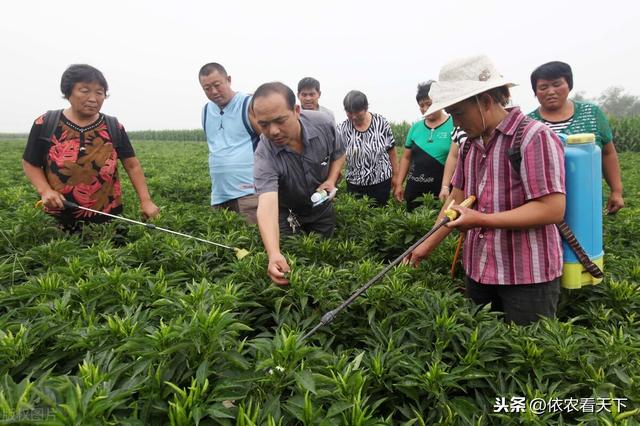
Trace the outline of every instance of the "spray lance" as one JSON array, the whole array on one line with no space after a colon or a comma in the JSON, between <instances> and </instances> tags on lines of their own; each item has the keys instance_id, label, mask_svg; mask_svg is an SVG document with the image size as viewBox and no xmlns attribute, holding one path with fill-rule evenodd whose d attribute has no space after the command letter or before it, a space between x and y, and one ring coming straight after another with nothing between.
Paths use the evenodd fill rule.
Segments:
<instances>
[{"instance_id":1,"label":"spray lance","mask_svg":"<svg viewBox=\"0 0 640 426\"><path fill-rule=\"evenodd\" d=\"M151 223L147 223L138 221L120 216L81 206L75 203L63 199L63 204L65 208L74 209L79 209L106 216L116 219L143 226L149 229L153 229L195 240L223 248L235 250L237 259L241 259L248 255L249 251L242 249L225 245L189 235L182 233L157 226ZM36 202L36 207L42 206L42 200Z\"/></svg>"},{"instance_id":2,"label":"spray lance","mask_svg":"<svg viewBox=\"0 0 640 426\"><path fill-rule=\"evenodd\" d=\"M444 225L458 218L459 213L451 208L455 201L452 201L444 212L445 217L432 228L428 233L423 236L404 252L364 285L355 291L349 298L344 301L336 308L326 313L321 317L320 322L301 338L305 340L316 332L319 328L332 322L339 313L348 306L358 297L369 289L372 285L378 281L392 268L398 264L418 246L432 235ZM460 206L469 208L476 200L475 196L471 196L460 203Z\"/></svg>"}]
</instances>

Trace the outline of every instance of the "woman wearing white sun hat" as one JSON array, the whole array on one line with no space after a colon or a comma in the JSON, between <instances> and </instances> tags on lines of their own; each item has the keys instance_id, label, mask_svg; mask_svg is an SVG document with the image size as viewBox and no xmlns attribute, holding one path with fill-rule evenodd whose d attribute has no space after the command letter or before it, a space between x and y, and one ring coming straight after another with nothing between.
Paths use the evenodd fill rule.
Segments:
<instances>
[{"instance_id":1,"label":"woman wearing white sun hat","mask_svg":"<svg viewBox=\"0 0 640 426\"><path fill-rule=\"evenodd\" d=\"M459 218L441 229L413 251L405 261L415 266L423 259L455 228L466 233L463 258L467 296L478 304L491 304L493 310L504 312L506 321L524 325L534 322L541 316L554 317L560 290L559 278L562 272L562 253L560 236L554 224L563 220L565 205L564 161L562 144L554 132L541 123L526 118L519 108L506 108L513 82L502 77L489 58L484 55L454 60L442 68L438 82L433 84L430 93L433 103L426 114L443 108L453 117L454 123L467 133L468 139L461 148L452 183L453 189L445 207L453 200L458 204L471 195L478 197L473 209L453 205L460 214ZM508 148L519 145L520 169L514 171Z\"/></svg>"}]
</instances>

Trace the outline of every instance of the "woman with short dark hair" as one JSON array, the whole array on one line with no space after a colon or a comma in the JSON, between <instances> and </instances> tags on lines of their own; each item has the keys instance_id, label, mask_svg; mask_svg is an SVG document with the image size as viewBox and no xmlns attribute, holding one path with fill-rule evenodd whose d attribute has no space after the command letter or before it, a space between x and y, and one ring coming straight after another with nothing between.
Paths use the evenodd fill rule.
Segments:
<instances>
[{"instance_id":1,"label":"woman with short dark hair","mask_svg":"<svg viewBox=\"0 0 640 426\"><path fill-rule=\"evenodd\" d=\"M152 201L146 184L143 171L123 126L113 118L99 112L107 95L108 85L103 75L98 69L86 64L75 64L66 69L61 78L61 90L65 99L69 101L70 106L63 110L51 111L38 117L33 124L23 156L23 168L26 175L39 193L46 212L54 216L65 230L77 231L84 222L100 223L108 221L110 217L80 209L65 208L64 201L114 215L122 213L121 187L117 167L117 159L121 161L139 198L143 217L152 218L158 215L159 209Z\"/></svg>"},{"instance_id":2,"label":"woman with short dark hair","mask_svg":"<svg viewBox=\"0 0 640 426\"><path fill-rule=\"evenodd\" d=\"M400 161L399 171L394 188L395 198L399 201L406 201L407 208L410 212L422 204L416 200L426 194L445 198L449 195L449 184L455 165L455 158L446 182L445 181L445 165L452 147L452 137L454 130L453 121L449 115L445 114L441 109L426 116L412 125L407 135L404 151ZM419 84L416 99L422 115L426 112L432 102L429 93L433 80ZM406 177L406 189L404 183Z\"/></svg>"},{"instance_id":3,"label":"woman with short dark hair","mask_svg":"<svg viewBox=\"0 0 640 426\"><path fill-rule=\"evenodd\" d=\"M568 135L582 133L594 133L597 145L602 149L602 164L603 174L610 188L610 193L606 207L608 213L612 214L624 207L623 191L620 168L617 154L613 141L613 134L607 118L601 109L595 104L567 99L573 87L573 77L571 67L567 64L558 60L541 65L531 73L531 85L534 93L541 106L527 115L546 124L556 133Z\"/></svg>"},{"instance_id":4,"label":"woman with short dark hair","mask_svg":"<svg viewBox=\"0 0 640 426\"><path fill-rule=\"evenodd\" d=\"M338 125L337 131L343 141L346 151L346 157L347 171L345 179L347 183L347 191L360 196L367 196L376 200L377 205L381 206L386 204L398 170L396 153L393 135L389 123L383 116L368 111L368 100L365 94L356 90L352 90L345 97L343 103L348 119Z\"/></svg>"}]
</instances>

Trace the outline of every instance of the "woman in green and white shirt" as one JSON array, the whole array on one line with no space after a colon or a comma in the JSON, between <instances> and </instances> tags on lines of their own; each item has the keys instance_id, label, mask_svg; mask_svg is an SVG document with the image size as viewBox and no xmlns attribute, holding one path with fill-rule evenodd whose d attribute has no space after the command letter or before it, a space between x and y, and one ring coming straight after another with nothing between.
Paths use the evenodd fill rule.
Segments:
<instances>
[{"instance_id":1,"label":"woman in green and white shirt","mask_svg":"<svg viewBox=\"0 0 640 426\"><path fill-rule=\"evenodd\" d=\"M602 150L603 175L610 188L610 195L608 199L606 208L608 213L612 214L624 207L620 169L617 153L614 145L612 132L606 116L597 105L585 102L573 101L568 99L569 93L573 87L573 78L570 66L564 62L554 61L542 65L535 69L531 75L531 82L532 88L540 104L539 108L531 112L529 116L548 125L555 133L563 133L567 135L581 133L595 133L596 142Z\"/></svg>"},{"instance_id":2,"label":"woman in green and white shirt","mask_svg":"<svg viewBox=\"0 0 640 426\"><path fill-rule=\"evenodd\" d=\"M440 110L413 124L407 135L404 152L400 162L399 170L394 187L394 196L399 201L406 201L408 212L421 205L415 199L426 194L439 196L443 188L448 186L449 182L443 182L443 176L445 169L445 163L452 145L453 119ZM424 114L431 104L431 100L428 95L432 81L418 85L418 91L416 97L420 110ZM406 177L406 187L403 185Z\"/></svg>"}]
</instances>

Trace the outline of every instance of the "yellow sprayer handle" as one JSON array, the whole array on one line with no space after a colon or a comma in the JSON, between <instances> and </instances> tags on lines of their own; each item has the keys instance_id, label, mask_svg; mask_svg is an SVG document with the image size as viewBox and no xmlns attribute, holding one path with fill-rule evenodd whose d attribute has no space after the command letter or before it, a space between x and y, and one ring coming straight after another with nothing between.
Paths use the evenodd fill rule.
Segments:
<instances>
[{"instance_id":1,"label":"yellow sprayer handle","mask_svg":"<svg viewBox=\"0 0 640 426\"><path fill-rule=\"evenodd\" d=\"M453 221L458 218L459 214L457 211L451 208L453 206L454 202L455 201L452 201L447 208L444 213L445 216L449 218L450 221ZM476 201L476 197L472 195L460 203L460 206L468 208L472 206L475 202Z\"/></svg>"}]
</instances>

